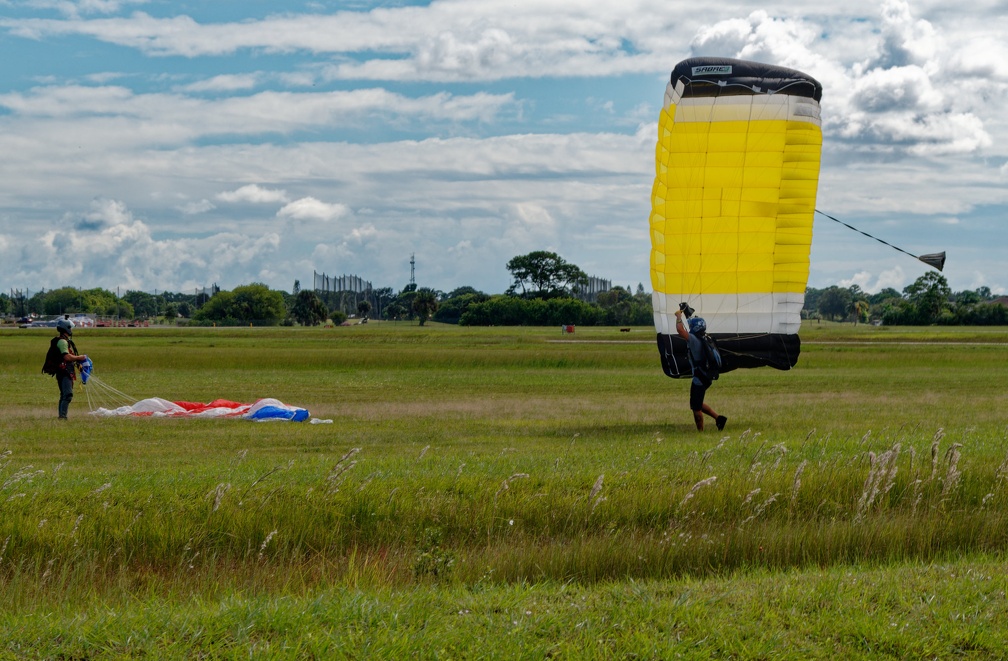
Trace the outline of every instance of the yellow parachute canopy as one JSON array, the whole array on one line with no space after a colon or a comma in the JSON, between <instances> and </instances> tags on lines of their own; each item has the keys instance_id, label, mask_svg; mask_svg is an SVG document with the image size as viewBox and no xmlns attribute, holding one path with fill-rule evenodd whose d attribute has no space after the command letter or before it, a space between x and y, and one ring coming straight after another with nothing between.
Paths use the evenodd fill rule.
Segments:
<instances>
[{"instance_id":1,"label":"yellow parachute canopy","mask_svg":"<svg viewBox=\"0 0 1008 661\"><path fill-rule=\"evenodd\" d=\"M685 343L676 335L674 313L684 302L702 317L721 350L724 370L765 365L787 370L796 363L801 344L797 335L807 282L822 141L820 117L821 84L804 73L782 67L723 58L692 58L679 63L672 72L659 122L650 230L652 244L651 271L655 323L664 371L670 376L688 376L691 372L685 357Z\"/></svg>"}]
</instances>

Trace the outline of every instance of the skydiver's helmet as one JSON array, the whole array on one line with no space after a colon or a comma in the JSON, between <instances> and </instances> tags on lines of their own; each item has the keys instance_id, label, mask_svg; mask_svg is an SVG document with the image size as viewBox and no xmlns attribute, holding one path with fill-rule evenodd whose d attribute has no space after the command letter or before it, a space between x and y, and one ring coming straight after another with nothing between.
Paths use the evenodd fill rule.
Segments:
<instances>
[{"instance_id":1,"label":"skydiver's helmet","mask_svg":"<svg viewBox=\"0 0 1008 661\"><path fill-rule=\"evenodd\" d=\"M706 331L706 323L703 318L694 316L688 319L689 332L697 336L704 334Z\"/></svg>"},{"instance_id":2,"label":"skydiver's helmet","mask_svg":"<svg viewBox=\"0 0 1008 661\"><path fill-rule=\"evenodd\" d=\"M72 333L74 325L73 322L68 319L59 319L56 324L56 328L60 331L72 336Z\"/></svg>"}]
</instances>

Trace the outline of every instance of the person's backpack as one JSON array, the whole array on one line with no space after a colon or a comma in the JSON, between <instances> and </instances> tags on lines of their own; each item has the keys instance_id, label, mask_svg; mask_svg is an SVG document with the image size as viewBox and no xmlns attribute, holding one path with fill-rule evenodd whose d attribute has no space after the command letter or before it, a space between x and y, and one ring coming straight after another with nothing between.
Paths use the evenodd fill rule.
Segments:
<instances>
[{"instance_id":1,"label":"person's backpack","mask_svg":"<svg viewBox=\"0 0 1008 661\"><path fill-rule=\"evenodd\" d=\"M709 335L705 333L701 338L704 349L707 356L709 374L713 380L718 379L722 363L722 359L715 340Z\"/></svg>"},{"instance_id":2,"label":"person's backpack","mask_svg":"<svg viewBox=\"0 0 1008 661\"><path fill-rule=\"evenodd\" d=\"M61 370L67 371L67 367L63 359L63 355L58 348L57 344L61 337L56 335L51 341L42 369L42 373L54 376ZM68 340L68 346L75 355L77 350L72 340Z\"/></svg>"},{"instance_id":3,"label":"person's backpack","mask_svg":"<svg viewBox=\"0 0 1008 661\"><path fill-rule=\"evenodd\" d=\"M63 361L62 355L57 347L57 343L61 337L57 336L52 339L42 367L42 373L52 376L56 375Z\"/></svg>"},{"instance_id":4,"label":"person's backpack","mask_svg":"<svg viewBox=\"0 0 1008 661\"><path fill-rule=\"evenodd\" d=\"M715 380L719 378L720 370L722 363L721 357L715 341L706 333L697 337L700 341L701 351L701 355L699 365L694 365L694 373L708 386Z\"/></svg>"}]
</instances>

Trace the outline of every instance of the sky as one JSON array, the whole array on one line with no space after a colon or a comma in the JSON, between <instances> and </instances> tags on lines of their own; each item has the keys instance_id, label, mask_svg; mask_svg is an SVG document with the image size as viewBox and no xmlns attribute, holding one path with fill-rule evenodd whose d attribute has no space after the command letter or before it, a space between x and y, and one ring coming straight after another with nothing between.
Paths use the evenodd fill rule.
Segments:
<instances>
[{"instance_id":1,"label":"sky","mask_svg":"<svg viewBox=\"0 0 1008 661\"><path fill-rule=\"evenodd\" d=\"M432 2L292 0L0 0L0 291L63 287L182 292L216 284L225 290L259 281L280 290L311 286L313 273L352 274L397 291L410 282L412 255L417 285L447 292L464 285L499 294L512 283L506 264L514 256L547 249L612 284L650 291L648 222L658 118L671 68L691 55L733 57L797 68L822 82L823 154L817 209L914 254L948 252L944 274L953 292L988 287L995 293L1008 293L1008 221L1008 0L976 0L967 7L941 0L739 2L730 0L437 0ZM816 215L808 285L903 289L929 270L923 263Z\"/></svg>"}]
</instances>

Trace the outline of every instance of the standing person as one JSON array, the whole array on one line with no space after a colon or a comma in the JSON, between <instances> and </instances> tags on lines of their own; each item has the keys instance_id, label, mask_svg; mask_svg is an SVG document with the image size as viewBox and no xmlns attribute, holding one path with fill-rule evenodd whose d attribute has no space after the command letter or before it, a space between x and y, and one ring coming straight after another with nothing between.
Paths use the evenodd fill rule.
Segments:
<instances>
[{"instance_id":1,"label":"standing person","mask_svg":"<svg viewBox=\"0 0 1008 661\"><path fill-rule=\"evenodd\" d=\"M711 354L713 351L704 337L706 333L706 321L699 317L688 318L689 330L682 319L683 310L675 310L677 334L687 342L689 362L692 368L693 376L690 392L690 407L693 412L695 424L699 432L704 430L704 414L714 418L718 430L723 430L727 421L726 417L718 414L704 401L706 392L716 377L716 366L710 364L716 360Z\"/></svg>"},{"instance_id":2,"label":"standing person","mask_svg":"<svg viewBox=\"0 0 1008 661\"><path fill-rule=\"evenodd\" d=\"M69 406L73 396L73 388L76 377L76 363L81 363L87 360L87 355L78 355L77 349L72 340L73 322L67 318L57 320L58 335L51 340L42 371L56 377L60 395L58 409L59 419L67 419Z\"/></svg>"}]
</instances>

